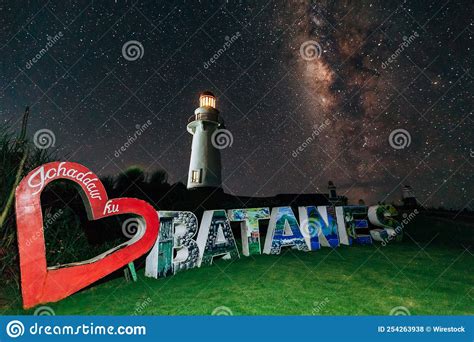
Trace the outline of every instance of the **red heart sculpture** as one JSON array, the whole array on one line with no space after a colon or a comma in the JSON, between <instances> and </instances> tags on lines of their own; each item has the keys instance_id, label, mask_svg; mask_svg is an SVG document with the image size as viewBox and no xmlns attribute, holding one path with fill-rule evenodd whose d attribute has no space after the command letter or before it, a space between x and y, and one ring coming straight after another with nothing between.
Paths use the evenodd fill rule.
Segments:
<instances>
[{"instance_id":1,"label":"red heart sculpture","mask_svg":"<svg viewBox=\"0 0 474 342\"><path fill-rule=\"evenodd\" d=\"M85 287L136 259L148 251L153 245L158 235L159 227L159 219L157 211L147 202L132 198L119 198L109 200L104 187L98 177L85 167L77 163L65 162L52 162L41 166L32 171L21 181L16 190L16 214L21 276L21 284L24 308L29 308L42 303L58 301ZM47 267L40 195L45 186L52 181L58 179L65 179L73 181L80 186L82 198L86 206L89 220L94 220L120 214L135 214L143 218L145 225L145 231L142 235L138 234L128 241L90 260L56 267Z\"/></svg>"}]
</instances>

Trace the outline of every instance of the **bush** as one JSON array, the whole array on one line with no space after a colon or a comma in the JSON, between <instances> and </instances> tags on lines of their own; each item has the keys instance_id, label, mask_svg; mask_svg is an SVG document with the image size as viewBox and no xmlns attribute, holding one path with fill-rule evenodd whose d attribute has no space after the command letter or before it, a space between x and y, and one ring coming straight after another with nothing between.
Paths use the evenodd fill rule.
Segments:
<instances>
[{"instance_id":1,"label":"bush","mask_svg":"<svg viewBox=\"0 0 474 342\"><path fill-rule=\"evenodd\" d=\"M13 200L14 192L18 182L22 178L31 170L42 164L51 160L51 154L45 150L38 149L27 141L24 136L24 130L20 135L16 136L11 132L8 125L5 124L0 126L0 204L1 211L0 226L0 279L5 283L13 281L18 285L19 274L18 261L18 255Z\"/></svg>"}]
</instances>

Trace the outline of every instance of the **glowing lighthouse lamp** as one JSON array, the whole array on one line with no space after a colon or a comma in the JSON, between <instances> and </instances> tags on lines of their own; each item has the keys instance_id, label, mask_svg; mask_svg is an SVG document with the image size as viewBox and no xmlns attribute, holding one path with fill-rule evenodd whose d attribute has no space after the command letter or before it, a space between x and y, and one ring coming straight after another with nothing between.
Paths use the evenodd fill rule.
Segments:
<instances>
[{"instance_id":1,"label":"glowing lighthouse lamp","mask_svg":"<svg viewBox=\"0 0 474 342\"><path fill-rule=\"evenodd\" d=\"M216 108L216 98L211 92L207 91L201 94L199 98L200 106L195 110L194 115L190 117L187 127L188 132L193 134L192 147L187 186L188 189L196 188L215 187L221 188L221 163L220 150L214 147L213 140L213 133L217 131L221 125L219 118L219 112Z\"/></svg>"}]
</instances>

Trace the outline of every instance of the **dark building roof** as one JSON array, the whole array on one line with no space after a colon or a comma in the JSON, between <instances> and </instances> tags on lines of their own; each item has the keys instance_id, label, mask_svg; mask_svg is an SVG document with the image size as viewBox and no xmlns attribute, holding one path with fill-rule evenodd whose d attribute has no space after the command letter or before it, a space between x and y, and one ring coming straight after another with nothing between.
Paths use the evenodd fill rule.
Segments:
<instances>
[{"instance_id":1,"label":"dark building roof","mask_svg":"<svg viewBox=\"0 0 474 342\"><path fill-rule=\"evenodd\" d=\"M269 207L290 206L295 209L300 206L304 206L347 205L347 198L344 196L339 196L330 199L329 194L281 194L271 197L262 197L236 196L226 193L222 189L208 188L198 188L187 192L187 199L176 204L174 210L187 210L192 211L199 216L204 210L221 209L253 208L260 207Z\"/></svg>"}]
</instances>

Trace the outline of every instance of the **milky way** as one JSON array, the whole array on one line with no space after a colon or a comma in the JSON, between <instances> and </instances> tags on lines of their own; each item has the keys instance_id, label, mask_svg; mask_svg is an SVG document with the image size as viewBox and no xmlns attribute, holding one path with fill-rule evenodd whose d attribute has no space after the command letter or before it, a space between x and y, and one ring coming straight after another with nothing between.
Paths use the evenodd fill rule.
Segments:
<instances>
[{"instance_id":1,"label":"milky way","mask_svg":"<svg viewBox=\"0 0 474 342\"><path fill-rule=\"evenodd\" d=\"M31 105L30 138L41 128L54 132L55 150L61 158L82 163L101 175L115 174L132 165L139 165L148 171L160 168L167 170L171 182L186 180L192 138L186 131L187 120L198 104L198 94L205 90L213 91L226 126L233 134L233 145L222 151L224 189L228 192L241 195L269 196L279 193L326 192L329 179L336 183L339 192L354 202L361 198L369 203L399 201L402 185L411 184L422 204L457 208L472 207L474 147L472 143L472 22L470 1L393 2L381 1L243 1L236 2L186 2L118 1L114 3L86 2L2 3L0 22L2 52L0 80L0 116L17 130L24 105ZM124 58L123 47L130 41L138 41L138 57ZM147 129L122 153L116 154L148 120ZM394 142L404 146L390 144L389 138L397 129L409 134Z\"/></svg>"},{"instance_id":2,"label":"milky way","mask_svg":"<svg viewBox=\"0 0 474 342\"><path fill-rule=\"evenodd\" d=\"M295 32L292 47L295 53L296 68L302 77L294 84L314 102L308 110L307 120L310 125L331 117L331 124L318 136L322 149L312 151L315 157L333 165L324 175L349 188L349 194L377 200L385 200L398 190L400 184L415 184L427 203L441 194L464 197L460 202L466 205L472 198L472 160L469 153L469 146L472 142L472 108L465 105L471 102L472 79L469 73L471 35L472 24L467 16L462 16L462 4L448 8L446 3L432 4L423 9L404 4L377 4L373 2L328 1L297 4L300 11L294 14L300 29ZM398 150L391 147L388 141L391 131L402 128L408 131L412 140L408 147ZM302 51L297 45L307 43L315 48L314 58L301 58ZM460 21L447 25L446 20L453 15ZM448 183L447 178L456 178L455 182ZM305 160L307 167L311 166L311 160Z\"/></svg>"}]
</instances>

